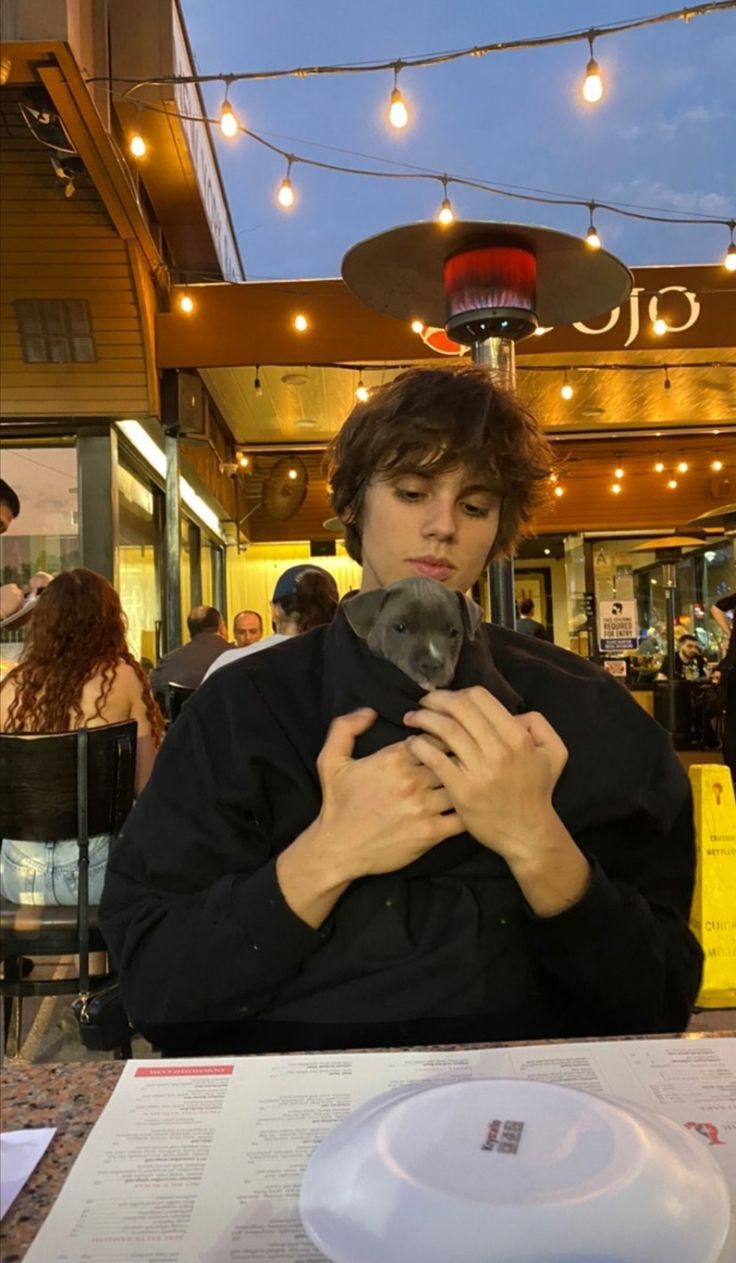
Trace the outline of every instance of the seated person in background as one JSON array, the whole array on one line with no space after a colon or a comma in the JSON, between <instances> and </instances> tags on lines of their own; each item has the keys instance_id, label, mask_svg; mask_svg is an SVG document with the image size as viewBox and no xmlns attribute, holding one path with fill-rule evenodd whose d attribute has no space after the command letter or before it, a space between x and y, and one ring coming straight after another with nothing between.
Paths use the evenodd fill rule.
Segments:
<instances>
[{"instance_id":1,"label":"seated person in background","mask_svg":"<svg viewBox=\"0 0 736 1263\"><path fill-rule=\"evenodd\" d=\"M518 604L519 616L516 622L516 630L520 633L551 642L551 637L543 624L534 618L535 604L531 598L525 598Z\"/></svg>"},{"instance_id":2,"label":"seated person in background","mask_svg":"<svg viewBox=\"0 0 736 1263\"><path fill-rule=\"evenodd\" d=\"M680 636L676 646L674 665L674 674L676 678L694 681L702 680L708 682L709 676L706 667L706 661L701 651L700 644L696 636L687 633ZM668 662L666 658L659 678L669 678Z\"/></svg>"},{"instance_id":3,"label":"seated person in background","mask_svg":"<svg viewBox=\"0 0 736 1263\"><path fill-rule=\"evenodd\" d=\"M236 646L240 648L247 647L260 641L263 635L263 624L261 616L258 612L250 610L244 610L235 615L233 622L233 632Z\"/></svg>"},{"instance_id":4,"label":"seated person in background","mask_svg":"<svg viewBox=\"0 0 736 1263\"><path fill-rule=\"evenodd\" d=\"M330 622L334 616L339 602L339 594L333 577L323 568L306 563L291 567L281 575L274 590L271 605L274 634L251 645L228 650L212 663L205 674L205 680L222 667L238 660L248 654L268 648L289 638Z\"/></svg>"},{"instance_id":5,"label":"seated person in background","mask_svg":"<svg viewBox=\"0 0 736 1263\"><path fill-rule=\"evenodd\" d=\"M4 534L21 511L19 498L11 486L0 478L0 535ZM0 585L0 622L21 610L26 599L21 588L15 583ZM52 576L40 570L29 582L29 596L35 596L51 582Z\"/></svg>"},{"instance_id":6,"label":"seated person in background","mask_svg":"<svg viewBox=\"0 0 736 1263\"><path fill-rule=\"evenodd\" d=\"M103 576L80 568L57 576L34 611L20 663L0 685L0 725L4 733L55 733L133 720L137 722L136 793L140 793L149 777L161 739L162 723L144 672L127 649L125 622L117 593ZM14 903L75 905L77 901L78 851L76 839L48 844L4 839L0 856L0 893ZM89 839L89 903L99 903L108 853L109 838L101 836Z\"/></svg>"},{"instance_id":7,"label":"seated person in background","mask_svg":"<svg viewBox=\"0 0 736 1263\"><path fill-rule=\"evenodd\" d=\"M692 805L687 778L673 753L670 737L617 682L592 663L535 638L483 623L461 649L452 688L425 692L394 665L371 654L340 608L331 623L242 659L193 696L169 734L148 790L135 807L111 855L99 917L132 1021L169 1055L416 1045L683 1030L699 986L702 954L688 927L694 872ZM334 441L330 479L335 509L345 523L347 551L362 567L361 594L419 575L464 594L493 558L509 555L549 486L552 451L534 419L481 368L407 370L356 405Z\"/></svg>"},{"instance_id":8,"label":"seated person in background","mask_svg":"<svg viewBox=\"0 0 736 1263\"><path fill-rule=\"evenodd\" d=\"M214 660L228 649L226 625L219 611L213 607L199 606L191 610L187 618L190 641L166 654L150 674L150 684L154 694L159 693L166 684L173 683L195 690L201 683L207 669Z\"/></svg>"}]
</instances>

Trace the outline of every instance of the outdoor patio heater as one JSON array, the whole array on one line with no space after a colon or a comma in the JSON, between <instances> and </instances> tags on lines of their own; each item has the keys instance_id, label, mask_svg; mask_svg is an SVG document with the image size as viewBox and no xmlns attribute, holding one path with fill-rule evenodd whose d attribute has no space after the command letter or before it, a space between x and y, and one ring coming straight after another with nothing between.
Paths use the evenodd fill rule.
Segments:
<instances>
[{"instance_id":1,"label":"outdoor patio heater","mask_svg":"<svg viewBox=\"0 0 736 1263\"><path fill-rule=\"evenodd\" d=\"M515 389L515 343L541 329L597 318L627 301L634 280L625 265L604 250L592 251L582 238L535 226L481 221L454 222L446 226L433 221L402 226L358 243L347 252L341 265L344 282L367 305L401 320L444 328L449 338L470 350L473 361L486 369L503 387ZM513 562L493 562L487 569L493 621L514 627Z\"/></svg>"}]
</instances>

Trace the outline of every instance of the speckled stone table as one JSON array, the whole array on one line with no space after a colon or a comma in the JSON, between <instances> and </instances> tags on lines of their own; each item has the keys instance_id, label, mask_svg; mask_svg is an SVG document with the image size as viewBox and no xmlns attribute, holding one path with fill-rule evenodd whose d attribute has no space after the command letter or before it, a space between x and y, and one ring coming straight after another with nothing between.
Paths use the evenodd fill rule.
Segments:
<instances>
[{"instance_id":1,"label":"speckled stone table","mask_svg":"<svg viewBox=\"0 0 736 1263\"><path fill-rule=\"evenodd\" d=\"M0 1260L4 1263L17 1263L22 1259L56 1199L70 1170L92 1127L108 1100L122 1071L123 1062L98 1062L34 1065L20 1061L5 1062L0 1072L0 1120L2 1132L29 1127L56 1127L57 1131L47 1151L13 1204L0 1226Z\"/></svg>"}]
</instances>

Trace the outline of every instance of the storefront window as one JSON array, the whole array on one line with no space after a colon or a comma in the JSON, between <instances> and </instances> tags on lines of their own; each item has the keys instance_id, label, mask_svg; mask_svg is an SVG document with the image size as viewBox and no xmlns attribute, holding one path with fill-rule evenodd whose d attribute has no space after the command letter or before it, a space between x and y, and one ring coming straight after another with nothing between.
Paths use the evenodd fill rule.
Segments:
<instances>
[{"instance_id":1,"label":"storefront window","mask_svg":"<svg viewBox=\"0 0 736 1263\"><path fill-rule=\"evenodd\" d=\"M15 584L27 594L31 578L40 571L52 575L80 566L77 488L77 453L72 444L64 446L3 447L0 453L0 470L2 478L14 489L20 500L21 512L0 539L0 582ZM0 672L6 671L17 661L25 636L25 630L6 629L0 635Z\"/></svg>"},{"instance_id":2,"label":"storefront window","mask_svg":"<svg viewBox=\"0 0 736 1263\"><path fill-rule=\"evenodd\" d=\"M213 547L210 541L202 531L201 552L201 581L202 603L208 606L216 606L216 601L214 596L213 575ZM225 617L226 611L221 611Z\"/></svg>"},{"instance_id":3,"label":"storefront window","mask_svg":"<svg viewBox=\"0 0 736 1263\"><path fill-rule=\"evenodd\" d=\"M122 466L118 471L119 505L119 589L122 605L128 621L128 642L130 650L138 659L146 658L155 664L159 655L157 636L161 615L157 560L158 541L155 526L154 497L156 493Z\"/></svg>"}]
</instances>

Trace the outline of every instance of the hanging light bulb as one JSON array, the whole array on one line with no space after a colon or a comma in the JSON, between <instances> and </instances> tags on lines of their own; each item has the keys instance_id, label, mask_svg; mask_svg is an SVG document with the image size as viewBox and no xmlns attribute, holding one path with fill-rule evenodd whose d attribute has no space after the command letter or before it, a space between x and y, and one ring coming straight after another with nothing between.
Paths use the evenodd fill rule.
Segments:
<instances>
[{"instance_id":1,"label":"hanging light bulb","mask_svg":"<svg viewBox=\"0 0 736 1263\"><path fill-rule=\"evenodd\" d=\"M145 157L147 150L147 145L145 140L138 132L131 136L129 143L129 151L134 158L139 159Z\"/></svg>"},{"instance_id":2,"label":"hanging light bulb","mask_svg":"<svg viewBox=\"0 0 736 1263\"><path fill-rule=\"evenodd\" d=\"M621 463L621 457L619 453L616 458L617 460L617 466L614 471L614 479L621 480L625 475L625 471Z\"/></svg>"},{"instance_id":3,"label":"hanging light bulb","mask_svg":"<svg viewBox=\"0 0 736 1263\"><path fill-rule=\"evenodd\" d=\"M299 332L303 332L307 330L309 326L308 318L305 315L300 313L295 316L293 323L295 330Z\"/></svg>"},{"instance_id":4,"label":"hanging light bulb","mask_svg":"<svg viewBox=\"0 0 736 1263\"><path fill-rule=\"evenodd\" d=\"M681 453L680 459L677 464L676 467L677 472L683 474L687 473L689 469L689 465L687 461Z\"/></svg>"},{"instance_id":5,"label":"hanging light bulb","mask_svg":"<svg viewBox=\"0 0 736 1263\"><path fill-rule=\"evenodd\" d=\"M736 243L734 243L733 236L736 225L736 221L729 221L729 225L731 237L726 253L723 260L723 266L729 272L736 272Z\"/></svg>"},{"instance_id":6,"label":"hanging light bulb","mask_svg":"<svg viewBox=\"0 0 736 1263\"><path fill-rule=\"evenodd\" d=\"M285 177L282 180L277 193L277 200L280 206L285 209L290 209L294 206L296 198L295 192L290 177L291 168L295 157L289 155L287 162L287 169Z\"/></svg>"},{"instance_id":7,"label":"hanging light bulb","mask_svg":"<svg viewBox=\"0 0 736 1263\"><path fill-rule=\"evenodd\" d=\"M554 487L554 494L557 498L561 498L565 493L565 489L559 484Z\"/></svg>"},{"instance_id":8,"label":"hanging light bulb","mask_svg":"<svg viewBox=\"0 0 736 1263\"><path fill-rule=\"evenodd\" d=\"M586 243L589 248L593 250L600 249L602 243L593 221L593 214L596 203L591 201L588 205L590 220L588 229L586 235Z\"/></svg>"},{"instance_id":9,"label":"hanging light bulb","mask_svg":"<svg viewBox=\"0 0 736 1263\"><path fill-rule=\"evenodd\" d=\"M568 402L574 396L574 390L572 386L568 381L568 377L567 370L565 370L564 381L560 391L561 397Z\"/></svg>"},{"instance_id":10,"label":"hanging light bulb","mask_svg":"<svg viewBox=\"0 0 736 1263\"><path fill-rule=\"evenodd\" d=\"M411 328L414 333L419 335L423 333L425 327L424 322L418 319L416 319L411 322Z\"/></svg>"},{"instance_id":11,"label":"hanging light bulb","mask_svg":"<svg viewBox=\"0 0 736 1263\"><path fill-rule=\"evenodd\" d=\"M654 471L660 474L664 472L665 467L664 463L659 455L658 456L654 466Z\"/></svg>"},{"instance_id":12,"label":"hanging light bulb","mask_svg":"<svg viewBox=\"0 0 736 1263\"><path fill-rule=\"evenodd\" d=\"M229 139L235 137L239 130L239 125L229 100L228 95L231 80L224 80L226 93L225 98L221 107L219 124L223 136Z\"/></svg>"},{"instance_id":13,"label":"hanging light bulb","mask_svg":"<svg viewBox=\"0 0 736 1263\"><path fill-rule=\"evenodd\" d=\"M678 484L676 479L670 478L666 484L668 489L673 490L677 488Z\"/></svg>"},{"instance_id":14,"label":"hanging light bulb","mask_svg":"<svg viewBox=\"0 0 736 1263\"><path fill-rule=\"evenodd\" d=\"M614 482L611 486L610 490L613 494L617 495L621 493L622 487L620 483Z\"/></svg>"},{"instance_id":15,"label":"hanging light bulb","mask_svg":"<svg viewBox=\"0 0 736 1263\"><path fill-rule=\"evenodd\" d=\"M189 315L193 313L194 309L194 302L191 296L186 292L179 297L178 303L179 308L184 314Z\"/></svg>"},{"instance_id":16,"label":"hanging light bulb","mask_svg":"<svg viewBox=\"0 0 736 1263\"><path fill-rule=\"evenodd\" d=\"M250 457L244 453L241 452L237 458L237 463L241 469L249 469L251 464Z\"/></svg>"},{"instance_id":17,"label":"hanging light bulb","mask_svg":"<svg viewBox=\"0 0 736 1263\"><path fill-rule=\"evenodd\" d=\"M356 389L355 394L357 401L363 403L367 402L369 398L369 392L363 381L361 376L359 379Z\"/></svg>"},{"instance_id":18,"label":"hanging light bulb","mask_svg":"<svg viewBox=\"0 0 736 1263\"><path fill-rule=\"evenodd\" d=\"M449 226L454 222L455 216L452 204L447 194L448 181L446 177L442 179L444 195L437 217L438 222L443 226Z\"/></svg>"},{"instance_id":19,"label":"hanging light bulb","mask_svg":"<svg viewBox=\"0 0 736 1263\"><path fill-rule=\"evenodd\" d=\"M585 100L590 103L596 103L601 100L603 93L602 80L598 64L594 57L593 42L596 33L592 32L587 36L590 49L590 58L586 67L586 73L582 89L582 93Z\"/></svg>"},{"instance_id":20,"label":"hanging light bulb","mask_svg":"<svg viewBox=\"0 0 736 1263\"><path fill-rule=\"evenodd\" d=\"M293 481L297 480L298 476L298 470L292 467L288 471L288 478Z\"/></svg>"},{"instance_id":21,"label":"hanging light bulb","mask_svg":"<svg viewBox=\"0 0 736 1263\"><path fill-rule=\"evenodd\" d=\"M710 463L710 469L714 472L721 472L723 468L723 462L720 458L716 456Z\"/></svg>"},{"instance_id":22,"label":"hanging light bulb","mask_svg":"<svg viewBox=\"0 0 736 1263\"><path fill-rule=\"evenodd\" d=\"M662 336L668 332L668 326L666 321L662 317L657 317L652 324L652 331L657 336Z\"/></svg>"},{"instance_id":23,"label":"hanging light bulb","mask_svg":"<svg viewBox=\"0 0 736 1263\"><path fill-rule=\"evenodd\" d=\"M666 366L664 369L664 379L663 388L668 391L672 389L672 383L669 377L668 370Z\"/></svg>"},{"instance_id":24,"label":"hanging light bulb","mask_svg":"<svg viewBox=\"0 0 736 1263\"><path fill-rule=\"evenodd\" d=\"M398 130L403 129L407 124L409 120L408 110L398 85L398 75L401 68L401 63L397 63L394 67L394 86L390 98L390 103L388 116L391 126Z\"/></svg>"},{"instance_id":25,"label":"hanging light bulb","mask_svg":"<svg viewBox=\"0 0 736 1263\"><path fill-rule=\"evenodd\" d=\"M253 388L255 396L258 398L262 397L263 391L259 374L260 370L260 366L256 366L255 375L253 382Z\"/></svg>"}]
</instances>

